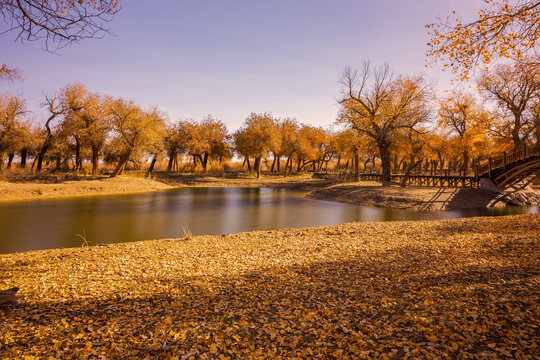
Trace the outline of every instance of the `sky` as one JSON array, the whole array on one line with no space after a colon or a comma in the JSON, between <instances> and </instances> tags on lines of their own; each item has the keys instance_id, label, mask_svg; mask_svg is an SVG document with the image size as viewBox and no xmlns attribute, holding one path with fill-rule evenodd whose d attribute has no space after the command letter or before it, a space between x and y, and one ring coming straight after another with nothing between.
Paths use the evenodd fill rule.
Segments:
<instances>
[{"instance_id":1,"label":"sky","mask_svg":"<svg viewBox=\"0 0 540 360\"><path fill-rule=\"evenodd\" d=\"M473 19L482 4L481 0L256 0L123 0L120 11L108 26L112 34L102 39L87 39L54 53L43 51L43 42L15 42L16 32L0 34L0 62L21 70L24 79L21 83L0 82L0 91L23 95L34 118L42 122L47 114L39 107L46 94L53 94L65 85L78 81L92 91L133 100L142 106L156 106L166 113L171 121L189 118L198 120L209 113L223 121L232 130L237 129L251 112L270 112L279 117L295 117L302 123L326 127L334 123L338 111L339 79L344 67L360 68L365 60L377 65L387 62L396 74L424 74L429 81L433 81L439 94L453 87L450 74L437 67L425 67L428 37L425 25L445 17L455 10L466 20ZM0 33L8 27L0 21Z\"/></svg>"}]
</instances>

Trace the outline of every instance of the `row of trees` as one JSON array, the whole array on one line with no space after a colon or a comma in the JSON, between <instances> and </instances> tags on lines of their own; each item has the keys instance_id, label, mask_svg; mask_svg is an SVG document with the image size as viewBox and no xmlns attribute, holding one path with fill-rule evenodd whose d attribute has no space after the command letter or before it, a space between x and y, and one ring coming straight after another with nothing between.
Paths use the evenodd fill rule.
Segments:
<instances>
[{"instance_id":1,"label":"row of trees","mask_svg":"<svg viewBox=\"0 0 540 360\"><path fill-rule=\"evenodd\" d=\"M540 68L537 60L525 58L511 64L500 65L492 71L482 73L478 81L479 92L476 96L457 91L438 103L437 118L438 132L447 135L448 141L442 141L439 147L448 147L454 144L461 149L460 160L464 171L468 170L471 157L483 156L496 144L499 151L515 148L520 149L527 142L540 142ZM414 159L424 148L433 123L432 91L421 76L402 76L394 77L387 66L373 68L366 62L360 72L346 69L342 77L341 113L339 119L341 123L345 124L378 148L382 165L384 183L388 184L390 180L391 159L404 139L408 139L411 168L416 165Z\"/></svg>"},{"instance_id":2,"label":"row of trees","mask_svg":"<svg viewBox=\"0 0 540 360\"><path fill-rule=\"evenodd\" d=\"M180 170L179 159L184 156L191 158L193 166L206 170L209 162L222 163L236 156L244 160L244 165L260 174L262 161L272 160L270 171L282 172L285 176L293 170L320 169L333 161L337 167L354 165L358 172L359 164L379 157L385 181L389 181L391 170L411 172L422 160L430 159L431 168L440 169L444 166L468 172L473 160L486 157L495 150L502 151L540 140L540 70L521 60L514 65L501 65L493 72L483 74L478 81L479 95L455 91L449 96L435 101L432 90L421 76L393 76L388 66L373 68L367 62L359 72L346 68L342 78L341 110L338 119L340 130L327 130L299 123L295 118L276 118L270 113L250 114L240 129L231 134L223 122L209 115L200 121L184 120L169 123L166 116L156 108L143 108L133 102L92 92L79 83L66 86L55 96L46 98L44 104L49 114L41 127L29 120L23 97L5 94L0 97L0 167L10 166L16 154L20 155L20 166L25 168L28 156L34 158L32 167L41 172L45 162L55 169L81 171L85 159L92 164L92 174L97 174L100 162L114 164L113 176L121 174L129 161L144 162L151 157L150 172L161 156L168 157L168 171Z\"/></svg>"},{"instance_id":3,"label":"row of trees","mask_svg":"<svg viewBox=\"0 0 540 360\"><path fill-rule=\"evenodd\" d=\"M35 123L25 119L26 111L24 99L19 96L5 95L0 96L0 170L4 164L6 155L8 155L8 166L10 166L15 154L20 151L21 167L25 167L28 154L34 157L33 167L38 171L42 170L44 162L56 161L55 169L67 169L70 159L74 159L73 171L82 171L84 158L88 158L92 164L92 174L97 174L99 161L103 157L108 163L117 162L112 176L120 175L128 162L154 150L161 143L166 131L165 117L155 108L144 109L131 101L101 95L87 90L84 85L76 83L65 87L55 96L46 98L44 104L49 114L42 127L37 127Z\"/></svg>"}]
</instances>

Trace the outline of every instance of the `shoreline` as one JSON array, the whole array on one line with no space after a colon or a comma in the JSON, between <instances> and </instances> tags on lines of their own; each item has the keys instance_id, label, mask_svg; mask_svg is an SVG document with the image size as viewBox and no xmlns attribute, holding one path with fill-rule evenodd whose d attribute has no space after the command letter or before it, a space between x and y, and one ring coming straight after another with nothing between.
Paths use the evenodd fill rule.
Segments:
<instances>
[{"instance_id":1,"label":"shoreline","mask_svg":"<svg viewBox=\"0 0 540 360\"><path fill-rule=\"evenodd\" d=\"M231 178L210 176L154 177L149 178L125 175L113 178L105 177L70 179L50 179L43 181L16 181L12 182L0 180L0 204L12 202L48 199L65 199L89 196L99 196L133 194L193 187L235 187L258 188L262 187L275 188L287 188L310 191L330 185L328 181L317 179L312 179L310 175L284 177L276 176L266 176L259 179L248 177L235 177Z\"/></svg>"},{"instance_id":2,"label":"shoreline","mask_svg":"<svg viewBox=\"0 0 540 360\"><path fill-rule=\"evenodd\" d=\"M407 357L453 357L460 354L530 358L534 357L537 325L531 311L537 307L537 288L540 272L538 248L540 237L540 214L410 222L349 223L331 226L238 233L228 235L156 240L100 246L46 250L0 255L0 290L19 287L18 305L1 313L0 348L4 356L14 358L29 356L64 358L127 356L133 358L190 354L191 358L215 358L220 354L234 358L245 358L258 351L270 358L281 356L357 358ZM477 332L478 324L483 324L482 333Z\"/></svg>"},{"instance_id":3,"label":"shoreline","mask_svg":"<svg viewBox=\"0 0 540 360\"><path fill-rule=\"evenodd\" d=\"M278 176L264 176L260 178L235 176L225 177L206 175L159 176L148 178L126 175L113 178L106 177L70 179L54 178L43 181L9 182L0 180L0 205L4 203L45 199L65 199L88 196L98 196L134 194L191 187L207 187L288 188L306 192L306 198L375 207L410 210L434 210L439 211L508 206L527 206L540 204L540 191L535 190L498 193L481 189L410 187L403 188L398 186L381 187L379 183L372 181L365 181L357 183L336 183L320 179L313 179L309 174L286 177Z\"/></svg>"},{"instance_id":4,"label":"shoreline","mask_svg":"<svg viewBox=\"0 0 540 360\"><path fill-rule=\"evenodd\" d=\"M149 192L172 189L173 187L164 183L148 179L125 176L115 178L101 177L91 179L77 180L63 180L56 182L12 182L0 181L0 205L6 203L50 199L65 199L90 196L101 196L144 193Z\"/></svg>"},{"instance_id":5,"label":"shoreline","mask_svg":"<svg viewBox=\"0 0 540 360\"><path fill-rule=\"evenodd\" d=\"M540 204L540 192L533 190L500 193L482 189L450 188L408 187L404 188L397 186L383 187L361 182L355 183L336 184L322 189L318 189L306 194L308 198L366 206L408 210L423 210L442 211L478 208L513 206L532 206Z\"/></svg>"}]
</instances>

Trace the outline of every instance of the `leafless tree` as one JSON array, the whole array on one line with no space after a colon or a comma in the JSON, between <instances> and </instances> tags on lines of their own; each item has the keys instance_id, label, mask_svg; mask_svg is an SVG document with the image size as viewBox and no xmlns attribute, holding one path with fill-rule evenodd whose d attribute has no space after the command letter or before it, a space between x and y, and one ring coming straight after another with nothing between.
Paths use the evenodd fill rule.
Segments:
<instances>
[{"instance_id":1,"label":"leafless tree","mask_svg":"<svg viewBox=\"0 0 540 360\"><path fill-rule=\"evenodd\" d=\"M9 68L8 68L6 64L2 64L0 68L0 80L4 80L11 81L20 80L22 77L20 73L17 69Z\"/></svg>"},{"instance_id":2,"label":"leafless tree","mask_svg":"<svg viewBox=\"0 0 540 360\"><path fill-rule=\"evenodd\" d=\"M53 144L53 138L54 136L51 127L51 122L59 116L64 114L65 110L62 106L56 95L54 96L47 96L43 106L46 107L50 114L48 118L45 123L46 132L46 136L38 154L37 165L36 171L40 172L42 168L42 164L46 153Z\"/></svg>"},{"instance_id":3,"label":"leafless tree","mask_svg":"<svg viewBox=\"0 0 540 360\"><path fill-rule=\"evenodd\" d=\"M109 31L106 25L119 10L118 0L0 0L0 12L9 28L0 33L15 32L17 35L16 40L27 41L43 40L45 49L53 51L85 38L103 37Z\"/></svg>"},{"instance_id":4,"label":"leafless tree","mask_svg":"<svg viewBox=\"0 0 540 360\"><path fill-rule=\"evenodd\" d=\"M418 127L430 118L430 108L427 103L431 95L431 91L421 76L407 77L403 76L394 78L387 64L373 69L367 61L359 73L349 68L345 69L341 79L342 91L340 102L342 106L342 112L341 121L350 125L353 129L370 137L376 142L381 157L383 176L383 186L390 185L391 167L390 149L402 130L407 129L418 131Z\"/></svg>"},{"instance_id":5,"label":"leafless tree","mask_svg":"<svg viewBox=\"0 0 540 360\"><path fill-rule=\"evenodd\" d=\"M512 140L515 147L519 148L525 140L534 130L535 126L534 116L531 116L531 107L535 101L540 98L540 88L538 85L540 82L540 67L526 60L516 62L514 65L500 65L490 72L484 72L479 80L478 84L482 93L489 99L496 103L501 111L501 119L494 129L500 136L508 138Z\"/></svg>"}]
</instances>

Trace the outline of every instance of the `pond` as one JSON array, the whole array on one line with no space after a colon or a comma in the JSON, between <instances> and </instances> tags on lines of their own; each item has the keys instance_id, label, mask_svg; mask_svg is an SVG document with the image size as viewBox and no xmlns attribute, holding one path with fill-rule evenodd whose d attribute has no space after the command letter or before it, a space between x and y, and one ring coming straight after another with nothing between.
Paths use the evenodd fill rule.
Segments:
<instances>
[{"instance_id":1,"label":"pond","mask_svg":"<svg viewBox=\"0 0 540 360\"><path fill-rule=\"evenodd\" d=\"M82 246L85 241L91 245L154 239L184 237L183 227L189 228L193 235L221 234L257 230L328 225L354 221L378 221L444 219L477 216L491 216L540 212L539 206L470 209L453 211L410 211L368 207L303 198L304 192L290 189L252 188L185 188L166 191L126 195L81 197L77 198L40 200L0 204L0 253L6 253L54 248Z\"/></svg>"}]
</instances>

